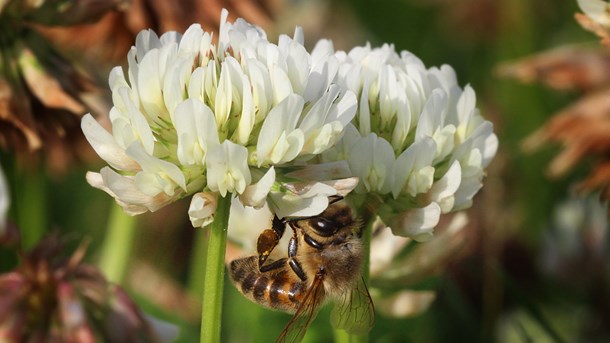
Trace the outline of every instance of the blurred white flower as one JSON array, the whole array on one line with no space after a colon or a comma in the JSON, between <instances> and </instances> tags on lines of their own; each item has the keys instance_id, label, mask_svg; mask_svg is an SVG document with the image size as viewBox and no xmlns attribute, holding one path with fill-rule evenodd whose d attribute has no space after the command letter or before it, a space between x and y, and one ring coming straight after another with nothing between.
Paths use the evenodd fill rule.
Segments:
<instances>
[{"instance_id":1,"label":"blurred white flower","mask_svg":"<svg viewBox=\"0 0 610 343\"><path fill-rule=\"evenodd\" d=\"M1 164L0 166L0 237L2 237L6 230L7 220L7 214L10 203L10 195L8 186Z\"/></svg>"},{"instance_id":2,"label":"blurred white flower","mask_svg":"<svg viewBox=\"0 0 610 343\"><path fill-rule=\"evenodd\" d=\"M362 193L373 192L381 196L382 204L378 213L396 234L421 239L430 239L441 214L470 207L473 197L481 187L486 168L496 153L498 142L491 123L483 118L476 107L476 95L470 86L460 87L453 69L447 65L427 69L418 57L406 51L397 53L390 44L375 49L368 45L355 48L348 52L338 51L334 53L339 62L338 81L340 85L358 96L358 111L341 140L332 148L322 154L322 161L346 159L354 175L362 180L355 192Z\"/></svg>"},{"instance_id":3,"label":"blurred white flower","mask_svg":"<svg viewBox=\"0 0 610 343\"><path fill-rule=\"evenodd\" d=\"M375 230L371 242L371 276L377 286L382 287L394 287L398 285L407 286L418 282L438 272L447 262L457 258L464 247L467 232L465 228L468 223L468 217L463 211L452 215L451 219L439 234L429 238L429 241L424 244L415 244L408 254L400 254L406 245L412 243L410 238L391 235L388 228L382 226Z\"/></svg>"},{"instance_id":4,"label":"blurred white flower","mask_svg":"<svg viewBox=\"0 0 610 343\"><path fill-rule=\"evenodd\" d=\"M212 35L195 23L183 34L168 32L159 37L151 30L141 31L128 55L128 68L115 67L110 73L109 80L114 105L110 112L111 132L107 131L88 114L84 116L81 126L86 137L100 157L109 164L98 173L88 173L87 179L91 185L107 192L130 214L154 211L178 199L197 193L216 193L222 196L238 196L247 205L259 207L269 198L274 202L292 204L290 208L279 209L283 215L304 214L313 215L324 209L327 195L333 192L323 185L311 186L307 192L283 194L284 174L294 170L293 165L306 166L312 157L329 149L342 137L345 126L354 118L357 107L356 94L335 84L340 63L326 44L319 44L311 54L304 48L302 31L297 27L293 38L281 35L277 45L269 42L263 30L240 19L233 23L227 22L228 11L222 11L218 44L212 43ZM194 225L200 226L213 218L212 206L200 196L194 198L189 213ZM294 201L293 196L304 197L306 202ZM308 184L310 179L297 180Z\"/></svg>"},{"instance_id":5,"label":"blurred white flower","mask_svg":"<svg viewBox=\"0 0 610 343\"><path fill-rule=\"evenodd\" d=\"M428 309L436 297L436 293L433 291L423 291L403 290L385 297L379 296L375 296L375 308L380 311L383 315L390 317L401 318L411 317L419 314Z\"/></svg>"},{"instance_id":6,"label":"blurred white flower","mask_svg":"<svg viewBox=\"0 0 610 343\"><path fill-rule=\"evenodd\" d=\"M376 308L385 315L395 317L406 317L416 315L426 310L435 298L435 291L431 289L423 289L413 290L407 289L417 285L420 289L422 281L441 273L446 269L448 264L459 259L464 249L464 242L466 238L466 227L468 219L465 213L456 213L451 218L447 225L441 228L438 234L428 237L429 241L424 244L413 242L413 239L396 235L379 220L373 226L370 261L371 291Z\"/></svg>"},{"instance_id":7,"label":"blurred white flower","mask_svg":"<svg viewBox=\"0 0 610 343\"><path fill-rule=\"evenodd\" d=\"M589 17L599 24L606 27L610 27L610 4L608 1L600 0L578 0L578 4L582 11Z\"/></svg>"}]
</instances>

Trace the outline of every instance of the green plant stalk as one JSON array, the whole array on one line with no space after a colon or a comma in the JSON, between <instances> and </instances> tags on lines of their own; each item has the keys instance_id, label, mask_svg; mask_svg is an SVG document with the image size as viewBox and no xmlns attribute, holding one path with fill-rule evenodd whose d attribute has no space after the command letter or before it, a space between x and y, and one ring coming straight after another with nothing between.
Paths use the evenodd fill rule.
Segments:
<instances>
[{"instance_id":1,"label":"green plant stalk","mask_svg":"<svg viewBox=\"0 0 610 343\"><path fill-rule=\"evenodd\" d=\"M225 268L224 262L226 249L227 231L231 198L227 196L219 198L214 220L210 226L210 235L207 249L206 264L203 288L203 294L201 324L200 342L220 342L222 306Z\"/></svg>"},{"instance_id":2,"label":"green plant stalk","mask_svg":"<svg viewBox=\"0 0 610 343\"><path fill-rule=\"evenodd\" d=\"M192 250L187 283L187 289L192 295L198 299L202 299L203 293L205 272L206 268L206 256L208 240L208 230L200 228L195 230L193 247Z\"/></svg>"},{"instance_id":3,"label":"green plant stalk","mask_svg":"<svg viewBox=\"0 0 610 343\"><path fill-rule=\"evenodd\" d=\"M105 239L102 248L99 264L101 270L109 281L119 284L123 282L130 259L129 256L132 253L133 241L135 234L136 221L135 217L127 215L120 206L113 202L110 212Z\"/></svg>"},{"instance_id":4,"label":"green plant stalk","mask_svg":"<svg viewBox=\"0 0 610 343\"><path fill-rule=\"evenodd\" d=\"M24 172L17 170L15 175L22 175L16 177L19 183L18 188L14 189L17 217L17 222L20 229L22 246L26 251L34 247L46 232L47 224L47 210L46 193L47 187L46 178L43 172Z\"/></svg>"},{"instance_id":5,"label":"green plant stalk","mask_svg":"<svg viewBox=\"0 0 610 343\"><path fill-rule=\"evenodd\" d=\"M337 343L350 343L350 340L352 336L345 331L340 329L334 329L334 342Z\"/></svg>"}]
</instances>

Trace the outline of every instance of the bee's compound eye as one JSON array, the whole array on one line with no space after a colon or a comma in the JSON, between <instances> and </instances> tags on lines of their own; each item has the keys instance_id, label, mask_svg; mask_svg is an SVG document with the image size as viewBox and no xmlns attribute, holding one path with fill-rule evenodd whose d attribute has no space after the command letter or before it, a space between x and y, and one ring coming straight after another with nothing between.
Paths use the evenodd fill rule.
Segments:
<instances>
[{"instance_id":1,"label":"bee's compound eye","mask_svg":"<svg viewBox=\"0 0 610 343\"><path fill-rule=\"evenodd\" d=\"M317 217L313 219L312 219L310 223L316 232L322 236L329 236L335 233L335 232L337 228L335 224L331 221L325 218L321 217Z\"/></svg>"}]
</instances>

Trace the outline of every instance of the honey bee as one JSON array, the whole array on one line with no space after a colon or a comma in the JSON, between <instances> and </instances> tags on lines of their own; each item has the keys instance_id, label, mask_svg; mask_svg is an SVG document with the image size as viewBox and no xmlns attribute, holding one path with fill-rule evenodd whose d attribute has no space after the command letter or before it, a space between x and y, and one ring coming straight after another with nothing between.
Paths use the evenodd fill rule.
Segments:
<instances>
[{"instance_id":1,"label":"honey bee","mask_svg":"<svg viewBox=\"0 0 610 343\"><path fill-rule=\"evenodd\" d=\"M361 274L363 261L362 224L354 218L351 208L340 198L331 200L329 207L319 215L305 218L290 218L283 220L274 217L271 228L262 232L257 243L258 255L233 260L230 265L230 272L233 283L240 292L252 301L268 308L295 314L280 335L276 342L300 342L321 306L328 300L336 301L331 316L332 325L354 334L363 334L369 331L372 326L374 318L374 309L372 301ZM269 255L278 243L284 232L287 223L293 233L288 246L288 256L274 261L268 261Z\"/></svg>"}]
</instances>

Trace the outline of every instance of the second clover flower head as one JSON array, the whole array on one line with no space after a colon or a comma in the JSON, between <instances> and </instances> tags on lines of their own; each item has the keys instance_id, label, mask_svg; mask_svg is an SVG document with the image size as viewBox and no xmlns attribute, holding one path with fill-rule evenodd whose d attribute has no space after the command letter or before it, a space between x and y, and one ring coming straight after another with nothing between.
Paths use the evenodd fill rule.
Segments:
<instances>
[{"instance_id":1,"label":"second clover flower head","mask_svg":"<svg viewBox=\"0 0 610 343\"><path fill-rule=\"evenodd\" d=\"M311 53L304 49L302 31L297 28L293 38L283 35L277 44L269 42L263 30L240 19L233 23L226 22L227 12L223 10L217 43L213 43L213 36L195 23L183 34L168 32L159 37L151 30L141 31L128 55L128 68L114 67L109 76L113 105L109 115L111 130L107 131L89 114L82 119L82 129L93 148L108 164L97 173L91 172L86 176L90 184L107 192L130 214L154 211L176 200L195 194L189 213L194 226L203 226L212 220L217 196L238 195L246 205L261 206L270 191L283 182L284 170L294 171L294 165L305 165L308 160L332 147L343 135L344 129L353 118L357 108L357 100L353 91L342 89L337 83L339 61L332 52L319 47Z\"/></svg>"},{"instance_id":2,"label":"second clover flower head","mask_svg":"<svg viewBox=\"0 0 610 343\"><path fill-rule=\"evenodd\" d=\"M430 238L441 214L470 207L473 197L481 187L485 169L496 153L498 142L492 123L484 119L477 108L475 92L469 85L462 89L458 84L454 70L449 66L426 68L419 58L406 51L398 53L389 44L376 49L367 45L346 52L340 51L334 53L341 64L338 73L339 84L345 89L354 92L358 97L359 108L352 123L348 125L342 139L336 146L322 154L324 161L346 159L353 174L361 179L356 192L379 194L383 203L378 213L397 235L413 237L421 240Z\"/></svg>"}]
</instances>

